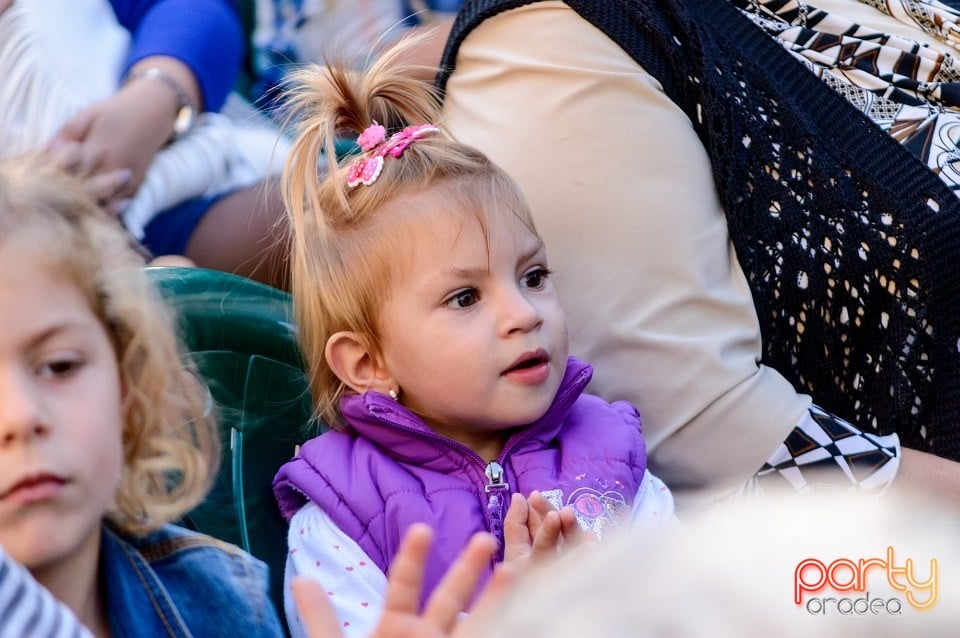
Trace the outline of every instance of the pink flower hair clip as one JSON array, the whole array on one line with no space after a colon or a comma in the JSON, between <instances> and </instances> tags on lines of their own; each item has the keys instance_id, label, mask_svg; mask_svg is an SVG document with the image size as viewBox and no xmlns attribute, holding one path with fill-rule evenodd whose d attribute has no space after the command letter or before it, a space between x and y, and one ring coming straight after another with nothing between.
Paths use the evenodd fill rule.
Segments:
<instances>
[{"instance_id":1,"label":"pink flower hair clip","mask_svg":"<svg viewBox=\"0 0 960 638\"><path fill-rule=\"evenodd\" d=\"M425 124L409 126L394 134L387 140L385 128L374 120L371 125L364 130L357 139L358 144L364 152L365 156L353 161L348 169L347 176L347 186L351 188L364 184L368 186L373 184L379 176L382 170L385 156L389 155L395 158L399 158L408 146L417 140L433 133L440 133L439 129L431 124Z\"/></svg>"}]
</instances>

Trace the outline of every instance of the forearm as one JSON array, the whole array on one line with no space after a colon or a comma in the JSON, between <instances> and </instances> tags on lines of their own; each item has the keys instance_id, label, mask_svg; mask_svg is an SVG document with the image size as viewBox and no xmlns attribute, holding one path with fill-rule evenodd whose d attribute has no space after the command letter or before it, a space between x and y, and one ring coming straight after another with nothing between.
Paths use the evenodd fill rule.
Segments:
<instances>
[{"instance_id":1,"label":"forearm","mask_svg":"<svg viewBox=\"0 0 960 638\"><path fill-rule=\"evenodd\" d=\"M960 463L942 458L925 452L906 448L902 449L900 469L895 485L900 489L934 498L940 504L960 510Z\"/></svg>"},{"instance_id":2,"label":"forearm","mask_svg":"<svg viewBox=\"0 0 960 638\"><path fill-rule=\"evenodd\" d=\"M192 70L182 61L174 57L157 55L143 58L131 67L124 82L119 89L120 93L130 93L136 96L132 98L139 105L138 112L158 113L156 118L149 121L156 122L157 136L161 146L174 134L174 123L185 101L195 113L200 111L202 100L201 90L197 79Z\"/></svg>"},{"instance_id":3,"label":"forearm","mask_svg":"<svg viewBox=\"0 0 960 638\"><path fill-rule=\"evenodd\" d=\"M909 500L927 501L938 507L946 507L960 513L960 464L928 453L901 447L897 435L879 435L863 432L851 424L813 405L808 412L760 470L738 494L786 488L801 493L833 493L851 491L882 495L888 492L897 493Z\"/></svg>"}]
</instances>

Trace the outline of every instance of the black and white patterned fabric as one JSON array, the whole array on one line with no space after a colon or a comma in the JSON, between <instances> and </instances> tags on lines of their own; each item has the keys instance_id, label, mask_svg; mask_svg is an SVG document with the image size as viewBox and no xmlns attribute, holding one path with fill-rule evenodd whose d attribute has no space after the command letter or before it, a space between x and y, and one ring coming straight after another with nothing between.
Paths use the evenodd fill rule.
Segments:
<instances>
[{"instance_id":1,"label":"black and white patterned fabric","mask_svg":"<svg viewBox=\"0 0 960 638\"><path fill-rule=\"evenodd\" d=\"M741 492L746 493L789 487L801 493L826 490L835 491L861 490L881 493L892 483L899 467L900 457L900 444L896 434L880 435L862 432L853 425L812 405L800 422L764 465L751 479Z\"/></svg>"},{"instance_id":2,"label":"black and white patterned fabric","mask_svg":"<svg viewBox=\"0 0 960 638\"><path fill-rule=\"evenodd\" d=\"M960 94L960 59L951 53L960 42L960 13L936 0L860 0L906 24L914 26L942 42L941 50L936 50L910 39L877 31L852 22L842 16L829 13L801 0L734 0L745 14L823 81L917 156L956 193L960 194Z\"/></svg>"}]
</instances>

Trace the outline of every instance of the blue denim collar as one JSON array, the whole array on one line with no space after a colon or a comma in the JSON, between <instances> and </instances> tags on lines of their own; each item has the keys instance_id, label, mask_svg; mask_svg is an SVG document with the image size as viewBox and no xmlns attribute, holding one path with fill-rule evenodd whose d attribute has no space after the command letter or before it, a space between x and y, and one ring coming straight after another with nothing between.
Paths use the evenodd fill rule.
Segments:
<instances>
[{"instance_id":1,"label":"blue denim collar","mask_svg":"<svg viewBox=\"0 0 960 638\"><path fill-rule=\"evenodd\" d=\"M143 553L108 524L103 524L100 564L101 585L106 593L105 600L106 612L112 636L149 636L177 638L190 638L192 634L180 614L176 605Z\"/></svg>"}]
</instances>

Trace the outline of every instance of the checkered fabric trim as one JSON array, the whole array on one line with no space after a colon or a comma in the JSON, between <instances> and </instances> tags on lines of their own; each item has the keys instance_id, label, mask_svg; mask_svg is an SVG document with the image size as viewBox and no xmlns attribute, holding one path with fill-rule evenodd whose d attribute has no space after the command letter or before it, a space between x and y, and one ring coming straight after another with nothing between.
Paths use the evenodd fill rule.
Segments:
<instances>
[{"instance_id":1,"label":"checkered fabric trim","mask_svg":"<svg viewBox=\"0 0 960 638\"><path fill-rule=\"evenodd\" d=\"M769 488L791 487L799 492L860 490L881 492L893 481L899 467L900 457L900 443L896 434L882 436L863 432L851 424L812 405L787 438L764 465L750 480L741 492L765 491Z\"/></svg>"}]
</instances>

